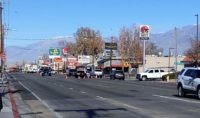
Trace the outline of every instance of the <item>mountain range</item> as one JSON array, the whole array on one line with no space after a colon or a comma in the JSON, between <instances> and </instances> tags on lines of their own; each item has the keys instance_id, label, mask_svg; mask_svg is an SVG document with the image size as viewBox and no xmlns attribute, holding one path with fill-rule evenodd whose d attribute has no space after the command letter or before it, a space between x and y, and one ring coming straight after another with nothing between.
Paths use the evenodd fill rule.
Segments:
<instances>
[{"instance_id":1,"label":"mountain range","mask_svg":"<svg viewBox=\"0 0 200 118\"><path fill-rule=\"evenodd\" d=\"M74 38L72 37L59 37L50 39L46 40L43 40L38 42L24 47L12 46L6 47L6 55L7 63L8 65L12 65L16 63L17 62L19 63L23 61L28 62L32 62L38 59L38 57L44 54L48 54L49 47L50 48L55 48L64 47L66 41L74 41ZM196 26L192 25L194 26L189 25L191 26L186 26L181 28L177 28L177 34L176 32L177 40L178 54L181 55L183 55L186 50L190 47L190 39L195 39L196 35ZM163 48L164 50L163 55L168 55L168 52L169 48L175 48L175 30L173 29L166 32L150 34L150 38L149 40L155 43L159 48Z\"/></svg>"}]
</instances>

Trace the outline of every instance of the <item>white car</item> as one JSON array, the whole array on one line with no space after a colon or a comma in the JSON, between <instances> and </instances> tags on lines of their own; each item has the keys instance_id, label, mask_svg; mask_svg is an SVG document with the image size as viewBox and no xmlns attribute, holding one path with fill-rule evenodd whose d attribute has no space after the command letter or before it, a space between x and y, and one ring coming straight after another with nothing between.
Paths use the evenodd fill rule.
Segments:
<instances>
[{"instance_id":1,"label":"white car","mask_svg":"<svg viewBox=\"0 0 200 118\"><path fill-rule=\"evenodd\" d=\"M183 69L182 70L179 74L178 76L177 83L178 96L183 97L187 94L190 93L196 94L199 100L200 98L200 68L198 67L199 68L192 67L188 67Z\"/></svg>"}]
</instances>

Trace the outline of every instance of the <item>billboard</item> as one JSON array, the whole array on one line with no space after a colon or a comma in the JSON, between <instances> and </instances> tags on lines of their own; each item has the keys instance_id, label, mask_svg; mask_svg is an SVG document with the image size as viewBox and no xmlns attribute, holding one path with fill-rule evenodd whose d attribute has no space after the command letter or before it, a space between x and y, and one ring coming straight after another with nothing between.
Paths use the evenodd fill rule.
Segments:
<instances>
[{"instance_id":1,"label":"billboard","mask_svg":"<svg viewBox=\"0 0 200 118\"><path fill-rule=\"evenodd\" d=\"M82 64L86 64L91 63L90 58L90 56L84 55L79 55L78 58L78 63Z\"/></svg>"},{"instance_id":2,"label":"billboard","mask_svg":"<svg viewBox=\"0 0 200 118\"><path fill-rule=\"evenodd\" d=\"M63 55L67 55L69 50L70 49L66 47L62 49L62 51Z\"/></svg>"},{"instance_id":3,"label":"billboard","mask_svg":"<svg viewBox=\"0 0 200 118\"><path fill-rule=\"evenodd\" d=\"M139 34L140 39L149 39L149 34L150 34L149 30L149 26L147 25L140 25Z\"/></svg>"},{"instance_id":4,"label":"billboard","mask_svg":"<svg viewBox=\"0 0 200 118\"><path fill-rule=\"evenodd\" d=\"M61 56L61 52L59 48L50 48L49 51L49 58L61 57L59 56Z\"/></svg>"},{"instance_id":5,"label":"billboard","mask_svg":"<svg viewBox=\"0 0 200 118\"><path fill-rule=\"evenodd\" d=\"M117 50L117 43L105 43L105 49L108 49Z\"/></svg>"}]
</instances>

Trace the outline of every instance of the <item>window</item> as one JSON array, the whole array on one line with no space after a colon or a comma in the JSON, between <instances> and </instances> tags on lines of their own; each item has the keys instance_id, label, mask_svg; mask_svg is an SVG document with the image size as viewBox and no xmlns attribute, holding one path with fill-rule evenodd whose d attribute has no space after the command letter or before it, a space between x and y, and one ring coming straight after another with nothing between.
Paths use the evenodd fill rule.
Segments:
<instances>
[{"instance_id":1,"label":"window","mask_svg":"<svg viewBox=\"0 0 200 118\"><path fill-rule=\"evenodd\" d=\"M179 71L179 75L182 75L185 70L186 69L182 69L180 73Z\"/></svg>"},{"instance_id":2,"label":"window","mask_svg":"<svg viewBox=\"0 0 200 118\"><path fill-rule=\"evenodd\" d=\"M200 78L200 70L196 70L197 76L197 78Z\"/></svg>"},{"instance_id":3,"label":"window","mask_svg":"<svg viewBox=\"0 0 200 118\"><path fill-rule=\"evenodd\" d=\"M166 72L164 70L160 70L160 72Z\"/></svg>"},{"instance_id":4,"label":"window","mask_svg":"<svg viewBox=\"0 0 200 118\"><path fill-rule=\"evenodd\" d=\"M153 70L150 70L149 73L153 73Z\"/></svg>"},{"instance_id":5,"label":"window","mask_svg":"<svg viewBox=\"0 0 200 118\"><path fill-rule=\"evenodd\" d=\"M191 76L192 69L188 69L185 73L184 76Z\"/></svg>"},{"instance_id":6,"label":"window","mask_svg":"<svg viewBox=\"0 0 200 118\"><path fill-rule=\"evenodd\" d=\"M159 70L155 70L155 73L159 73Z\"/></svg>"}]
</instances>

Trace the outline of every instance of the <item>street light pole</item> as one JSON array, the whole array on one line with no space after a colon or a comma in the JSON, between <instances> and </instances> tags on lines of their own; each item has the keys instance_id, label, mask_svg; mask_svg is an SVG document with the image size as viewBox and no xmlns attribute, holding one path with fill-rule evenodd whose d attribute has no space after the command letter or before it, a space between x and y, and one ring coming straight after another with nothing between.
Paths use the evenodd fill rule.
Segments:
<instances>
[{"instance_id":1,"label":"street light pole","mask_svg":"<svg viewBox=\"0 0 200 118\"><path fill-rule=\"evenodd\" d=\"M169 56L168 69L168 73L170 69L170 64L171 66L170 62L171 64L170 60L171 54L171 50L175 48L169 48Z\"/></svg>"},{"instance_id":2,"label":"street light pole","mask_svg":"<svg viewBox=\"0 0 200 118\"><path fill-rule=\"evenodd\" d=\"M2 0L0 2L0 28L1 32L0 30L1 36L0 34L1 39L0 37L1 42L0 40L1 44L0 46L1 46L0 50L1 48L0 52L1 58L1 75L2 85L3 83L3 64L4 66L3 62L2 55L4 51L4 38L3 34L4 36L3 32L4 33L3 29L2 16L2 8L3 10L2 5ZM0 111L1 111L3 107L2 98L2 92L4 91L1 91L0 94Z\"/></svg>"},{"instance_id":3,"label":"street light pole","mask_svg":"<svg viewBox=\"0 0 200 118\"><path fill-rule=\"evenodd\" d=\"M196 48L197 52L196 50L197 54L196 65L197 68L198 66L199 53L198 55L199 51L199 47L198 49L199 46L198 37L198 14L194 15L197 17L197 35L196 33L197 37L197 41L196 46L197 44Z\"/></svg>"}]
</instances>

